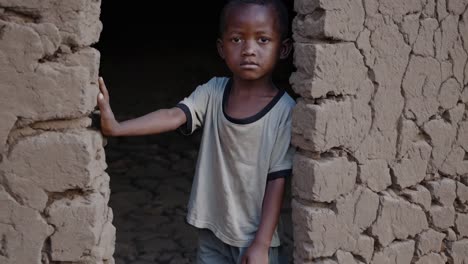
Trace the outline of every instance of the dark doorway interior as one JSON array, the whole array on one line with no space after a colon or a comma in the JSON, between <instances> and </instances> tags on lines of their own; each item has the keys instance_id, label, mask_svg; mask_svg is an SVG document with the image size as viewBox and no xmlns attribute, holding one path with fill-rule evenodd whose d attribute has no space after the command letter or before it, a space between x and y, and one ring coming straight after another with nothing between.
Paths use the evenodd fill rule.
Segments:
<instances>
[{"instance_id":1,"label":"dark doorway interior","mask_svg":"<svg viewBox=\"0 0 468 264\"><path fill-rule=\"evenodd\" d=\"M155 8L146 3L133 4L123 1L102 1L101 19L104 26L100 41L95 46L101 53L100 75L104 78L110 93L111 105L118 120L124 120L142 115L160 108L171 107L194 90L196 86L209 80L213 76L223 76L228 74L222 60L217 56L216 45L218 15L224 1L211 1L188 1L182 2L166 1L163 6ZM197 234L195 229L185 223L185 215L201 132L188 137L175 132L155 136L108 138L106 152L108 167L107 171L111 177L111 193L110 204L114 212L114 224L118 230L115 255L116 263L194 263L197 243ZM290 182L288 182L282 213L284 232L282 237L284 254L292 264L292 240ZM292 58L281 64L275 76L277 84L294 96L287 79L293 70ZM292 14L292 0L286 2Z\"/></svg>"}]
</instances>

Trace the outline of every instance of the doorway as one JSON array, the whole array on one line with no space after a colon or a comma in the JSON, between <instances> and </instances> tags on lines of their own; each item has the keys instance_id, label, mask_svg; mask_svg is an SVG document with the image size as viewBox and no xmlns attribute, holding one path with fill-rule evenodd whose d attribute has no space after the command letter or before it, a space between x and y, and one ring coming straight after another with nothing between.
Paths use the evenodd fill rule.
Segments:
<instances>
[{"instance_id":1,"label":"doorway","mask_svg":"<svg viewBox=\"0 0 468 264\"><path fill-rule=\"evenodd\" d=\"M104 79L109 90L111 106L118 120L130 119L161 108L172 107L191 93L196 86L207 81L213 76L225 76L227 72L222 60L217 56L216 45L218 15L224 1L205 1L202 7L194 1L184 2L183 6L176 2L165 3L164 8L154 9L140 5L130 5L116 1L103 1L101 9L102 32L100 42L94 46L101 52L100 74ZM114 213L113 223L117 230L114 257L117 263L193 263L196 254L197 238L196 230L185 222L186 211L201 135L199 131L191 136L184 136L176 132L172 132L154 136L108 138L106 148L107 171L111 178L111 195L109 204ZM292 263L292 252L291 193L289 180L287 185L281 217L283 229L281 238L283 245L281 250L286 263ZM277 70L276 83L294 96L288 81L293 68L291 55L289 60L283 62ZM163 19L167 13L174 15L172 20ZM288 8L292 11L292 1L287 1Z\"/></svg>"}]
</instances>

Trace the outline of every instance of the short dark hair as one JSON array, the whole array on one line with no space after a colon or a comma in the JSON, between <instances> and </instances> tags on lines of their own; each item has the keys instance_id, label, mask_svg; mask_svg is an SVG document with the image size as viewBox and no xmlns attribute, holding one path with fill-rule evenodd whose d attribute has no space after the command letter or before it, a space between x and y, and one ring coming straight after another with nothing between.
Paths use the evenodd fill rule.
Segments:
<instances>
[{"instance_id":1,"label":"short dark hair","mask_svg":"<svg viewBox=\"0 0 468 264\"><path fill-rule=\"evenodd\" d=\"M220 14L219 23L219 35L221 36L224 32L226 25L226 14L229 9L235 6L243 4L253 4L266 6L268 5L272 5L276 12L279 19L279 24L281 35L283 39L287 38L289 33L289 22L288 11L284 3L280 0L227 0L227 1L222 10Z\"/></svg>"}]
</instances>

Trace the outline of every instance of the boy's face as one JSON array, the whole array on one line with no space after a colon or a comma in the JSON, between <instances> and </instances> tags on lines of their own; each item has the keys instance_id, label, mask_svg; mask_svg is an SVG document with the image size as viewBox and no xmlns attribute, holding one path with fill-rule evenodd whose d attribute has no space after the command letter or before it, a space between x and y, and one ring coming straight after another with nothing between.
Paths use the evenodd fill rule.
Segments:
<instances>
[{"instance_id":1,"label":"boy's face","mask_svg":"<svg viewBox=\"0 0 468 264\"><path fill-rule=\"evenodd\" d=\"M278 16L274 8L270 5L242 4L228 8L225 19L226 21L226 26L222 35L217 44L220 55L225 61L227 65L235 77L245 80L256 80L264 78L270 78L278 59L287 57L290 50L290 45L289 40L282 41L281 36L281 31L279 25Z\"/></svg>"}]
</instances>

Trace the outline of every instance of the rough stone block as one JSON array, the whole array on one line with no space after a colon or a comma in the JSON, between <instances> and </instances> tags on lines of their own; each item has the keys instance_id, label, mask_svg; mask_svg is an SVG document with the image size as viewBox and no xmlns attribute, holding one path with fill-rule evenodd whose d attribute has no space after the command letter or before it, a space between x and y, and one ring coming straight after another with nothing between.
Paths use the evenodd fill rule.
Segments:
<instances>
[{"instance_id":1,"label":"rough stone block","mask_svg":"<svg viewBox=\"0 0 468 264\"><path fill-rule=\"evenodd\" d=\"M423 17L435 17L436 0L428 0L425 5L423 11Z\"/></svg>"},{"instance_id":2,"label":"rough stone block","mask_svg":"<svg viewBox=\"0 0 468 264\"><path fill-rule=\"evenodd\" d=\"M466 121L462 121L459 125L457 139L457 141L456 141L459 146L463 147L463 148L467 153L468 151L468 120L464 120ZM464 89L467 91L468 91L468 89Z\"/></svg>"},{"instance_id":3,"label":"rough stone block","mask_svg":"<svg viewBox=\"0 0 468 264\"><path fill-rule=\"evenodd\" d=\"M407 155L408 150L413 146L411 143L417 140L418 134L420 133L419 129L416 124L412 121L411 120L401 119L398 131L399 135L398 134L397 149L397 158L400 159Z\"/></svg>"},{"instance_id":4,"label":"rough stone block","mask_svg":"<svg viewBox=\"0 0 468 264\"><path fill-rule=\"evenodd\" d=\"M57 26L60 32L63 42L75 46L88 46L98 41L102 28L102 24L99 19L100 13L101 0L45 0L41 1L29 0L22 1L8 0L0 0L0 5L10 11L20 13L29 20L38 23L51 23Z\"/></svg>"},{"instance_id":5,"label":"rough stone block","mask_svg":"<svg viewBox=\"0 0 468 264\"><path fill-rule=\"evenodd\" d=\"M296 263L313 264L313 263L316 264L338 264L335 260L331 259L324 259L320 258L322 259L314 260L316 261L306 262L302 260L298 260L294 262Z\"/></svg>"},{"instance_id":6,"label":"rough stone block","mask_svg":"<svg viewBox=\"0 0 468 264\"><path fill-rule=\"evenodd\" d=\"M455 227L456 228L458 235L459 233L459 237L463 237L468 238L468 214L458 213L456 214Z\"/></svg>"},{"instance_id":7,"label":"rough stone block","mask_svg":"<svg viewBox=\"0 0 468 264\"><path fill-rule=\"evenodd\" d=\"M58 50L62 40L60 34L59 30L55 24L49 23L45 23L37 24L31 23L26 25L30 26L39 36L41 41L43 52L45 56L53 56Z\"/></svg>"},{"instance_id":8,"label":"rough stone block","mask_svg":"<svg viewBox=\"0 0 468 264\"><path fill-rule=\"evenodd\" d=\"M412 14L423 11L423 6L421 1L415 0L380 0L378 8L381 14L386 15L390 17L398 24L402 21L404 16L408 14Z\"/></svg>"},{"instance_id":9,"label":"rough stone block","mask_svg":"<svg viewBox=\"0 0 468 264\"><path fill-rule=\"evenodd\" d=\"M340 246L340 240L342 239L340 227L335 214L331 209L323 208L312 208L301 204L293 199L292 204L292 217L294 224L294 233L295 245L296 245L294 258L302 260L307 259L311 259L319 257L323 257L332 256Z\"/></svg>"},{"instance_id":10,"label":"rough stone block","mask_svg":"<svg viewBox=\"0 0 468 264\"><path fill-rule=\"evenodd\" d=\"M306 98L321 98L329 95L356 95L365 82L370 82L367 76L367 69L364 64L362 56L354 44L350 43L340 44L309 44L295 43L294 60L297 70L291 77L291 82L295 92Z\"/></svg>"},{"instance_id":11,"label":"rough stone block","mask_svg":"<svg viewBox=\"0 0 468 264\"><path fill-rule=\"evenodd\" d=\"M451 151L444 161L440 169L440 173L441 172L445 175L449 175L453 176L460 175L467 175L468 173L468 160L465 159L465 153L466 153L463 148L456 146Z\"/></svg>"},{"instance_id":12,"label":"rough stone block","mask_svg":"<svg viewBox=\"0 0 468 264\"><path fill-rule=\"evenodd\" d=\"M427 166L430 159L431 147L424 141L413 142L408 152L408 157L403 158L402 160L396 163L391 165L392 177L393 183L400 188L404 188L408 187L413 186L421 182L426 176Z\"/></svg>"},{"instance_id":13,"label":"rough stone block","mask_svg":"<svg viewBox=\"0 0 468 264\"><path fill-rule=\"evenodd\" d=\"M400 242L395 242L384 248L380 251L375 253L373 258L371 264L410 264L412 259L415 247L415 242L411 240Z\"/></svg>"},{"instance_id":14,"label":"rough stone block","mask_svg":"<svg viewBox=\"0 0 468 264\"><path fill-rule=\"evenodd\" d=\"M434 36L436 49L436 59L440 61L447 60L449 57L449 52L453 45L456 41L458 37L458 16L452 15L447 15L440 23L440 27L436 31Z\"/></svg>"},{"instance_id":15,"label":"rough stone block","mask_svg":"<svg viewBox=\"0 0 468 264\"><path fill-rule=\"evenodd\" d=\"M453 263L454 264L463 264L468 263L468 239L462 239L462 240L451 243L449 247L449 254L452 259Z\"/></svg>"},{"instance_id":16,"label":"rough stone block","mask_svg":"<svg viewBox=\"0 0 468 264\"><path fill-rule=\"evenodd\" d=\"M452 124L456 125L462 120L465 110L465 105L462 103L458 103L457 106L449 110L448 109L447 116L448 118L451 123Z\"/></svg>"},{"instance_id":17,"label":"rough stone block","mask_svg":"<svg viewBox=\"0 0 468 264\"><path fill-rule=\"evenodd\" d=\"M448 228L445 230L446 236L447 241L452 241L450 242L457 241L457 236L455 232L452 228Z\"/></svg>"},{"instance_id":18,"label":"rough stone block","mask_svg":"<svg viewBox=\"0 0 468 264\"><path fill-rule=\"evenodd\" d=\"M448 13L447 9L447 5L446 1L448 0L437 0L437 4L436 8L437 14L437 18L439 22L443 20L443 19L447 17Z\"/></svg>"},{"instance_id":19,"label":"rough stone block","mask_svg":"<svg viewBox=\"0 0 468 264\"><path fill-rule=\"evenodd\" d=\"M105 249L114 245L108 242L113 241L115 234L115 229L110 226L106 223L112 221L112 214L108 212L107 202L104 197L96 193L92 193L86 196L79 196L71 199L65 198L54 202L47 208L48 221L56 227L55 233L51 237L51 256L53 261L63 261L78 262L98 260L111 257L113 249Z\"/></svg>"},{"instance_id":20,"label":"rough stone block","mask_svg":"<svg viewBox=\"0 0 468 264\"><path fill-rule=\"evenodd\" d=\"M47 202L49 198L45 190L40 187L35 183L26 177L19 177L12 173L5 172L3 176L5 180L4 183L5 187L10 190L11 194L15 196L21 203L28 206L41 212L45 209Z\"/></svg>"},{"instance_id":21,"label":"rough stone block","mask_svg":"<svg viewBox=\"0 0 468 264\"><path fill-rule=\"evenodd\" d=\"M366 263L370 263L372 257L374 253L374 239L368 236L362 235L360 235L357 240L356 249L352 250L353 254L357 255L361 257L365 260Z\"/></svg>"},{"instance_id":22,"label":"rough stone block","mask_svg":"<svg viewBox=\"0 0 468 264\"><path fill-rule=\"evenodd\" d=\"M468 204L468 186L460 182L457 182L457 198L460 203L464 204Z\"/></svg>"},{"instance_id":23,"label":"rough stone block","mask_svg":"<svg viewBox=\"0 0 468 264\"><path fill-rule=\"evenodd\" d=\"M468 58L467 51L464 50L463 47L462 39L458 36L456 42L452 45L454 46L450 48L449 53L450 58L453 60L453 72L455 77L458 82L457 84L466 84L465 74L468 70L465 66ZM455 94L459 96L459 92ZM458 89L460 90L459 86Z\"/></svg>"},{"instance_id":24,"label":"rough stone block","mask_svg":"<svg viewBox=\"0 0 468 264\"><path fill-rule=\"evenodd\" d=\"M434 200L445 206L452 206L456 197L456 182L453 180L446 178L445 178L438 181L431 181L426 183L428 188L430 191Z\"/></svg>"},{"instance_id":25,"label":"rough stone block","mask_svg":"<svg viewBox=\"0 0 468 264\"><path fill-rule=\"evenodd\" d=\"M421 233L416 237L416 252L418 256L426 255L427 254L431 252L439 252L442 250L442 246L443 240L444 239L446 235L443 233L438 232L432 229L428 229L428 230Z\"/></svg>"},{"instance_id":26,"label":"rough stone block","mask_svg":"<svg viewBox=\"0 0 468 264\"><path fill-rule=\"evenodd\" d=\"M436 228L442 229L446 229L450 227L454 226L455 216L455 210L453 206L443 206L433 205L430 210L429 213L432 225Z\"/></svg>"},{"instance_id":27,"label":"rough stone block","mask_svg":"<svg viewBox=\"0 0 468 264\"><path fill-rule=\"evenodd\" d=\"M420 205L426 211L430 210L432 198L430 191L421 185L417 185L414 190L412 189L406 189L402 191L402 195L406 197L413 203Z\"/></svg>"},{"instance_id":28,"label":"rough stone block","mask_svg":"<svg viewBox=\"0 0 468 264\"><path fill-rule=\"evenodd\" d=\"M376 218L379 205L379 196L373 192L366 188L358 187L356 190L349 194L343 196L337 199L336 204L336 208L338 219L342 226L348 226L348 230L359 229L359 233L366 229L374 222ZM343 240L347 240L344 237Z\"/></svg>"},{"instance_id":29,"label":"rough stone block","mask_svg":"<svg viewBox=\"0 0 468 264\"><path fill-rule=\"evenodd\" d=\"M392 184L391 180L390 171L386 161L382 160L370 160L365 164L359 165L360 169L360 174L358 175L359 181L369 187L372 191L379 192L384 190Z\"/></svg>"},{"instance_id":30,"label":"rough stone block","mask_svg":"<svg viewBox=\"0 0 468 264\"><path fill-rule=\"evenodd\" d=\"M451 147L456 138L457 130L452 125L440 119L431 120L424 124L423 129L429 136L431 140L432 150L432 155L431 164L434 168L439 169L442 165L446 157L451 151Z\"/></svg>"},{"instance_id":31,"label":"rough stone block","mask_svg":"<svg viewBox=\"0 0 468 264\"><path fill-rule=\"evenodd\" d=\"M463 41L464 46L464 50L468 52L468 9L464 11L464 12L459 23L459 32L461 37ZM466 78L468 78L466 75L465 77L465 83L466 85L468 80Z\"/></svg>"},{"instance_id":32,"label":"rough stone block","mask_svg":"<svg viewBox=\"0 0 468 264\"><path fill-rule=\"evenodd\" d=\"M434 46L434 33L436 29L437 29L439 25L437 20L432 18L428 18L420 21L419 33L414 44L413 49L413 53L423 56L429 56L433 57L435 53Z\"/></svg>"},{"instance_id":33,"label":"rough stone block","mask_svg":"<svg viewBox=\"0 0 468 264\"><path fill-rule=\"evenodd\" d=\"M0 80L2 80L2 88L0 92L0 118L2 122L0 126L0 153L4 151L8 135L14 126L24 126L37 121L56 119L67 119L83 117L91 113L96 104L96 97L98 92L97 81L100 54L97 50L90 48L82 49L75 53L69 54L58 54L56 59L51 59L47 56L56 45L53 35L45 37L30 26L0 21L2 29L0 48L5 56L0 56ZM50 26L43 26L47 32L52 31Z\"/></svg>"},{"instance_id":34,"label":"rough stone block","mask_svg":"<svg viewBox=\"0 0 468 264\"><path fill-rule=\"evenodd\" d=\"M455 78L450 78L442 84L438 97L438 101L439 101L441 107L445 109L450 109L456 106L458 100L461 94L461 89L460 85Z\"/></svg>"},{"instance_id":35,"label":"rough stone block","mask_svg":"<svg viewBox=\"0 0 468 264\"><path fill-rule=\"evenodd\" d=\"M426 122L429 118L437 112L439 105L437 98L441 83L441 67L439 61L430 57L413 56L411 56L406 74L403 80L402 87L404 91L406 104L405 105L405 116L409 119L415 119L416 123L420 126Z\"/></svg>"},{"instance_id":36,"label":"rough stone block","mask_svg":"<svg viewBox=\"0 0 468 264\"><path fill-rule=\"evenodd\" d=\"M411 51L411 47L406 43L398 27L392 23L384 23L383 18L376 28L369 33L369 40L365 42L369 45L359 46L366 59L366 65L373 70L373 81L379 84L378 92L382 95L381 101L385 104L380 107L386 109L378 115L389 115L392 117L391 121L396 121L401 114L401 109L403 106L403 99L400 93L401 82L408 64L408 57ZM395 98L391 98L384 95L391 95ZM380 105L375 105L376 109ZM376 119L383 122L380 118Z\"/></svg>"},{"instance_id":37,"label":"rough stone block","mask_svg":"<svg viewBox=\"0 0 468 264\"><path fill-rule=\"evenodd\" d=\"M40 213L33 209L20 204L0 185L0 228L1 246L0 263L10 264L23 263L41 263L42 250L47 239L53 232L52 226L48 225Z\"/></svg>"},{"instance_id":38,"label":"rough stone block","mask_svg":"<svg viewBox=\"0 0 468 264\"><path fill-rule=\"evenodd\" d=\"M365 163L369 160L384 160L390 163L394 158L397 152L396 147L397 147L397 143L398 134L396 130L386 130L382 131L374 126L372 126L371 130L367 136L363 140L361 144L358 148L354 154L356 159L361 163Z\"/></svg>"},{"instance_id":39,"label":"rough stone block","mask_svg":"<svg viewBox=\"0 0 468 264\"><path fill-rule=\"evenodd\" d=\"M441 80L447 80L453 76L453 65L451 61L442 61L441 63L440 61L441 67Z\"/></svg>"},{"instance_id":40,"label":"rough stone block","mask_svg":"<svg viewBox=\"0 0 468 264\"><path fill-rule=\"evenodd\" d=\"M79 130L67 133L51 132L46 132L34 137L29 137L19 140L13 147L10 153L3 162L0 171L10 174L13 181L13 175L22 179L49 192L64 192L68 190L88 190L95 189L94 182L98 176L102 175L105 168L105 155L102 146L102 137L98 132L83 130Z\"/></svg>"},{"instance_id":41,"label":"rough stone block","mask_svg":"<svg viewBox=\"0 0 468 264\"><path fill-rule=\"evenodd\" d=\"M339 264L358 264L363 263L363 262L356 260L352 254L351 253L339 250L338 250L336 254L336 258L337 258Z\"/></svg>"},{"instance_id":42,"label":"rough stone block","mask_svg":"<svg viewBox=\"0 0 468 264\"><path fill-rule=\"evenodd\" d=\"M419 259L414 263L417 264L443 264L447 263L447 258L443 255L438 254L434 253L430 253L430 254L424 256Z\"/></svg>"},{"instance_id":43,"label":"rough stone block","mask_svg":"<svg viewBox=\"0 0 468 264\"><path fill-rule=\"evenodd\" d=\"M356 39L358 34L362 31L363 27L365 13L362 5L362 1L357 0L335 1L328 1L324 0L314 1L308 4L306 0L301 0L295 3L295 9L299 14L294 20L292 24L295 41L302 42L312 39L331 38L341 40L352 41Z\"/></svg>"},{"instance_id":44,"label":"rough stone block","mask_svg":"<svg viewBox=\"0 0 468 264\"><path fill-rule=\"evenodd\" d=\"M440 171L448 175L468 175L468 159L465 158L466 154L466 153L463 149L459 147L455 147L444 162Z\"/></svg>"},{"instance_id":45,"label":"rough stone block","mask_svg":"<svg viewBox=\"0 0 468 264\"><path fill-rule=\"evenodd\" d=\"M372 225L371 230L372 235L377 237L379 241L383 246L387 246L395 239L404 239L415 236L415 235L428 228L428 223L424 211L418 206L412 204L398 197L393 197L387 193L380 197L380 204L381 208L374 224Z\"/></svg>"},{"instance_id":46,"label":"rough stone block","mask_svg":"<svg viewBox=\"0 0 468 264\"><path fill-rule=\"evenodd\" d=\"M334 147L341 146L345 146L350 149L356 149L362 140L367 134L371 124L371 112L369 106L365 104L360 100L355 100L350 98L346 98L342 101L326 100L321 104L309 104L303 100L299 100L293 112L292 123L292 133L293 131L292 143L300 148L317 152L323 152Z\"/></svg>"},{"instance_id":47,"label":"rough stone block","mask_svg":"<svg viewBox=\"0 0 468 264\"><path fill-rule=\"evenodd\" d=\"M310 260L321 257L329 257L335 254L340 249L361 257L367 261L370 261L374 250L374 239L361 234L364 229L371 224L375 217L378 205L378 196L366 188L357 188L354 192L340 198L337 202L337 213L328 208L315 208L304 205L294 200L292 204L293 211L292 216L295 224L294 229L294 236L296 245L298 245L294 258L297 260Z\"/></svg>"},{"instance_id":48,"label":"rough stone block","mask_svg":"<svg viewBox=\"0 0 468 264\"><path fill-rule=\"evenodd\" d=\"M418 33L420 26L420 14L411 14L404 17L401 25L401 29L404 37L407 44L412 45L418 40L422 37ZM434 48L431 49L434 50Z\"/></svg>"},{"instance_id":49,"label":"rough stone block","mask_svg":"<svg viewBox=\"0 0 468 264\"><path fill-rule=\"evenodd\" d=\"M454 15L459 15L463 13L464 9L465 10L468 3L468 1L466 0L447 0L447 10L450 12L456 14Z\"/></svg>"},{"instance_id":50,"label":"rough stone block","mask_svg":"<svg viewBox=\"0 0 468 264\"><path fill-rule=\"evenodd\" d=\"M318 160L314 160L306 157L300 154L296 154L294 160L294 175L292 184L294 193L303 199L324 202L329 202L341 195L349 192L354 188L356 179L357 170L356 163L350 162L345 158L341 157L337 158Z\"/></svg>"}]
</instances>

